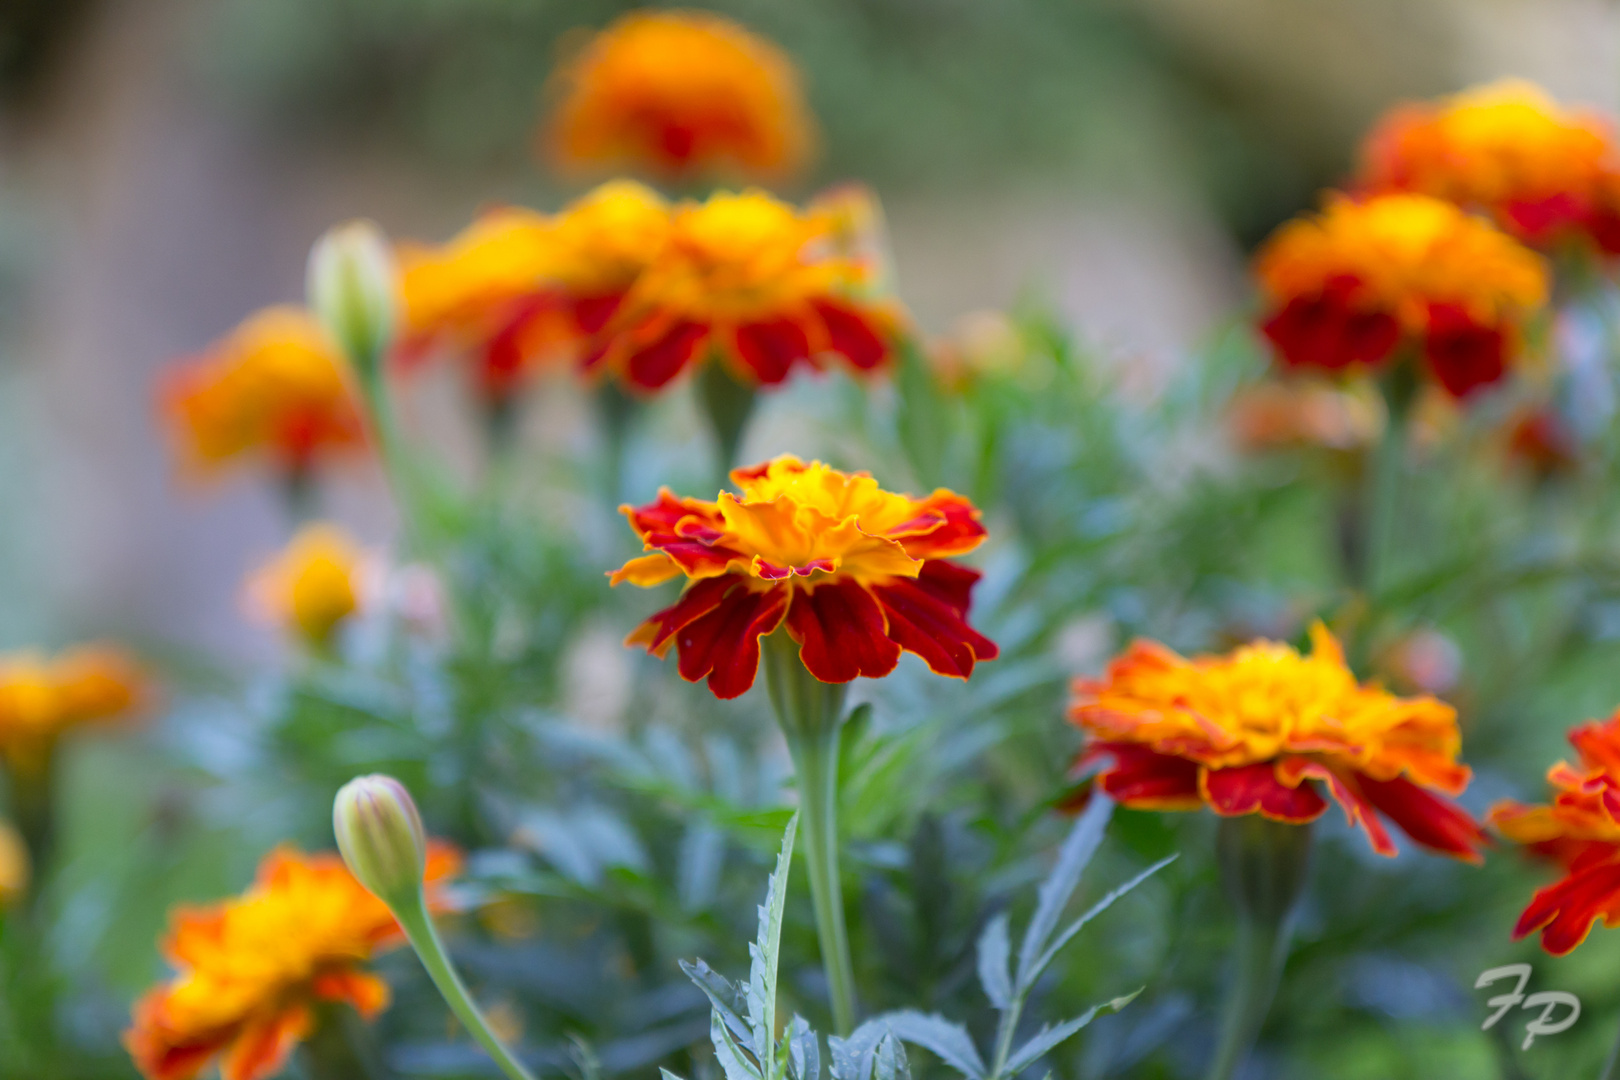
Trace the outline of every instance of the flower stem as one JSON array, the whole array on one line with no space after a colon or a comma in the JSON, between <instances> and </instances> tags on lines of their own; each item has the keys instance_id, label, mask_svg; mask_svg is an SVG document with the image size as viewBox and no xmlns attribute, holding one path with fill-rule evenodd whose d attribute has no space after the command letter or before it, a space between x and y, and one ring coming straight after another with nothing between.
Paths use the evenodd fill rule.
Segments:
<instances>
[{"instance_id":1,"label":"flower stem","mask_svg":"<svg viewBox=\"0 0 1620 1080\"><path fill-rule=\"evenodd\" d=\"M1608 1055L1602 1071L1598 1080L1620 1080L1620 1036L1617 1036L1617 1040Z\"/></svg>"},{"instance_id":2,"label":"flower stem","mask_svg":"<svg viewBox=\"0 0 1620 1080\"><path fill-rule=\"evenodd\" d=\"M489 1054L510 1080L535 1080L532 1075L496 1037L451 964L422 897L419 892L413 903L395 911L396 917L436 986L455 1016Z\"/></svg>"},{"instance_id":3,"label":"flower stem","mask_svg":"<svg viewBox=\"0 0 1620 1080\"><path fill-rule=\"evenodd\" d=\"M1236 972L1222 1021L1217 1049L1207 1080L1229 1080L1254 1044L1274 996L1279 976L1287 950L1287 935L1283 927L1262 925L1256 919L1240 919L1238 943L1235 950Z\"/></svg>"},{"instance_id":4,"label":"flower stem","mask_svg":"<svg viewBox=\"0 0 1620 1080\"><path fill-rule=\"evenodd\" d=\"M840 735L843 718L844 684L822 683L805 669L797 654L798 645L781 629L761 641L767 688L793 759L800 796L800 819L823 962L829 985L835 1032L845 1037L854 1029L856 998L853 968L845 921L838 858L837 806Z\"/></svg>"},{"instance_id":5,"label":"flower stem","mask_svg":"<svg viewBox=\"0 0 1620 1080\"><path fill-rule=\"evenodd\" d=\"M738 379L718 356L711 355L703 365L697 377L697 392L716 438L722 487L735 465L742 438L752 414L757 394L754 386Z\"/></svg>"}]
</instances>

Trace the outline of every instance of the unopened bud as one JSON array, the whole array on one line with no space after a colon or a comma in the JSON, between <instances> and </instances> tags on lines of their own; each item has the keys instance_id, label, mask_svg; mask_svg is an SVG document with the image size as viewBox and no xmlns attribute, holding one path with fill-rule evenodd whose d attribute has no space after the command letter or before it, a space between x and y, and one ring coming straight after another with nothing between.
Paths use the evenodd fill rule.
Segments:
<instances>
[{"instance_id":1,"label":"unopened bud","mask_svg":"<svg viewBox=\"0 0 1620 1080\"><path fill-rule=\"evenodd\" d=\"M330 228L316 243L310 253L306 285L309 306L355 365L364 380L377 375L383 354L393 338L398 306L397 270L389 243L380 229L372 222L361 220Z\"/></svg>"},{"instance_id":2,"label":"unopened bud","mask_svg":"<svg viewBox=\"0 0 1620 1080\"><path fill-rule=\"evenodd\" d=\"M337 843L346 865L360 883L394 909L410 905L420 897L426 862L426 837L419 813L407 789L398 781L386 775L374 774L353 779L335 796L333 820Z\"/></svg>"}]
</instances>

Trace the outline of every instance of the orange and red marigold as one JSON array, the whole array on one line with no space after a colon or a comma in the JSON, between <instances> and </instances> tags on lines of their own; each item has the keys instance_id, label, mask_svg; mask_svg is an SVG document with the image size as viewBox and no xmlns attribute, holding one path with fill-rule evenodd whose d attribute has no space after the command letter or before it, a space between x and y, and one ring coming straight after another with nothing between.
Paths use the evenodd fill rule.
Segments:
<instances>
[{"instance_id":1,"label":"orange and red marigold","mask_svg":"<svg viewBox=\"0 0 1620 1080\"><path fill-rule=\"evenodd\" d=\"M553 77L549 91L557 100L544 138L550 158L569 170L629 168L678 179L700 173L729 172L764 178L792 173L805 163L814 142L813 127L793 64L777 47L733 22L713 14L693 11L646 11L629 14L587 42Z\"/></svg>"},{"instance_id":2,"label":"orange and red marigold","mask_svg":"<svg viewBox=\"0 0 1620 1080\"><path fill-rule=\"evenodd\" d=\"M1538 86L1521 80L1502 80L1432 103L1401 105L1380 122L1363 145L1360 186L1367 191L1408 191L1429 195L1488 213L1505 229L1528 244L1545 249L1575 241L1608 255L1620 252L1620 151L1611 122L1593 111L1564 109Z\"/></svg>"},{"instance_id":3,"label":"orange and red marigold","mask_svg":"<svg viewBox=\"0 0 1620 1080\"><path fill-rule=\"evenodd\" d=\"M1381 819L1388 818L1422 847L1477 862L1484 835L1471 817L1443 796L1460 795L1471 774L1458 760L1460 737L1453 708L1431 697L1398 698L1376 686L1359 685L1334 637L1319 623L1312 630L1313 651L1307 656L1280 642L1257 641L1226 655L1187 659L1153 642L1138 642L1112 663L1103 679L1077 679L1070 717L1088 736L1078 766L1106 762L1096 781L1106 794L1127 806L1153 810L1192 810L1206 805L1222 817L1257 813L1276 821L1305 825L1320 816L1328 806L1318 785L1324 785L1352 824L1364 828L1376 852L1392 856L1397 850Z\"/></svg>"},{"instance_id":4,"label":"orange and red marigold","mask_svg":"<svg viewBox=\"0 0 1620 1080\"><path fill-rule=\"evenodd\" d=\"M17 769L40 766L58 739L71 730L115 721L134 713L151 694L147 678L132 656L112 645L85 645L51 657L33 651L0 656L0 759Z\"/></svg>"},{"instance_id":5,"label":"orange and red marigold","mask_svg":"<svg viewBox=\"0 0 1620 1080\"><path fill-rule=\"evenodd\" d=\"M1333 195L1322 212L1286 223L1265 243L1256 260L1256 273L1264 301L1261 328L1285 367L1336 370L1377 367L1390 361L1403 346L1420 355L1431 376L1456 398L1503 379L1520 350L1526 321L1547 302L1549 276L1543 259L1504 233L1449 203L1423 195L1395 194L1359 199Z\"/></svg>"},{"instance_id":6,"label":"orange and red marigold","mask_svg":"<svg viewBox=\"0 0 1620 1080\"><path fill-rule=\"evenodd\" d=\"M364 966L376 951L403 941L403 935L387 907L357 882L336 854L308 856L284 847L265 857L253 886L241 896L206 907L177 910L162 949L177 972L170 981L151 990L138 1001L124 1043L147 1080L192 1080L218 1059L223 1080L262 1080L281 1071L295 1047L313 1031L321 1003L347 1003L368 1019L388 1006L388 985ZM427 872L430 905L443 907L435 885L455 874L460 857L446 845L430 845Z\"/></svg>"},{"instance_id":7,"label":"orange and red marigold","mask_svg":"<svg viewBox=\"0 0 1620 1080\"><path fill-rule=\"evenodd\" d=\"M1555 793L1551 803L1531 806L1506 799L1492 808L1489 822L1500 833L1560 867L1564 877L1536 893L1514 928L1515 939L1540 930L1543 947L1553 955L1565 955L1582 942L1599 919L1609 928L1620 924L1620 711L1607 720L1577 727L1568 734L1579 761L1557 763L1547 774Z\"/></svg>"},{"instance_id":8,"label":"orange and red marigold","mask_svg":"<svg viewBox=\"0 0 1620 1080\"><path fill-rule=\"evenodd\" d=\"M302 476L324 457L353 450L364 443L361 416L338 349L315 318L301 308L278 305L255 314L199 358L178 364L164 376L159 402L187 465L207 471L247 458L265 458L287 476Z\"/></svg>"},{"instance_id":9,"label":"orange and red marigold","mask_svg":"<svg viewBox=\"0 0 1620 1080\"><path fill-rule=\"evenodd\" d=\"M738 697L754 683L760 657L760 638L785 626L806 668L820 681L835 683L890 674L903 650L917 654L938 674L967 678L978 661L996 658L997 646L967 624L972 588L980 574L949 560L977 548L986 535L977 510L965 499L942 489L921 500L884 491L868 473L849 474L786 456L731 473L741 495L722 492L716 502L679 498L664 490L653 504L624 510L650 554L629 561L611 579L648 587L682 576L688 584L678 601L645 621L626 641L661 657L675 647L681 675L691 682L704 678L720 698Z\"/></svg>"}]
</instances>

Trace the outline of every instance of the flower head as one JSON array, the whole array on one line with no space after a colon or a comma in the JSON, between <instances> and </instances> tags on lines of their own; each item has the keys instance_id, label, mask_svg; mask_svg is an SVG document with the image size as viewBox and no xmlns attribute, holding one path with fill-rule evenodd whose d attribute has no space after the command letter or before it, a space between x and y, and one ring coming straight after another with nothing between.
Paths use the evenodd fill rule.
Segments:
<instances>
[{"instance_id":1,"label":"flower head","mask_svg":"<svg viewBox=\"0 0 1620 1080\"><path fill-rule=\"evenodd\" d=\"M255 883L242 895L210 906L176 911L162 949L177 974L139 999L124 1043L147 1080L191 1080L218 1058L223 1080L262 1080L279 1072L296 1046L314 1030L316 1006L324 1002L346 1002L367 1018L377 1015L390 1001L388 985L364 967L376 951L397 944L403 936L388 908L353 877L336 854L307 855L282 847L262 861ZM457 872L460 856L440 844L430 851L425 876L432 886ZM429 888L429 903L443 903L437 890Z\"/></svg>"},{"instance_id":2,"label":"flower head","mask_svg":"<svg viewBox=\"0 0 1620 1080\"><path fill-rule=\"evenodd\" d=\"M305 526L281 553L253 574L248 583L249 603L266 618L281 625L316 647L327 645L338 626L360 608L369 556L348 533L337 527L323 522Z\"/></svg>"},{"instance_id":3,"label":"flower head","mask_svg":"<svg viewBox=\"0 0 1620 1080\"><path fill-rule=\"evenodd\" d=\"M665 242L669 226L669 207L654 191L627 180L601 185L553 217L518 208L491 210L443 248L407 247L401 250L407 331L402 353L408 360L439 347L473 358L481 391L495 401L512 393L533 370L555 363L578 361L589 343L615 313L626 292Z\"/></svg>"},{"instance_id":4,"label":"flower head","mask_svg":"<svg viewBox=\"0 0 1620 1080\"><path fill-rule=\"evenodd\" d=\"M821 682L837 683L889 674L904 650L922 657L936 673L967 678L978 661L996 658L998 647L966 624L972 587L980 575L949 560L977 548L986 535L977 510L965 499L942 489L921 500L884 491L867 473L850 474L785 456L730 474L741 495L722 492L716 502L678 498L665 489L652 505L622 508L650 554L631 560L612 575L612 582L651 586L683 576L688 585L678 601L645 621L626 641L661 657L676 648L681 676L692 682L705 678L717 697L734 698L752 686L760 658L759 638L785 625L806 668Z\"/></svg>"},{"instance_id":5,"label":"flower head","mask_svg":"<svg viewBox=\"0 0 1620 1080\"><path fill-rule=\"evenodd\" d=\"M1404 105L1392 111L1372 132L1363 147L1362 185L1370 190L1417 192L1489 213L1504 228L1528 244L1543 248L1570 241L1583 242L1611 255L1620 251L1620 152L1611 123L1593 111L1565 109L1535 84L1511 79L1488 84L1433 103Z\"/></svg>"},{"instance_id":6,"label":"flower head","mask_svg":"<svg viewBox=\"0 0 1620 1080\"><path fill-rule=\"evenodd\" d=\"M850 230L850 216L825 210L800 211L758 190L737 194L720 192L703 203L685 203L674 210L667 241L641 274L604 334L591 362L619 373L632 387L656 391L710 350L743 382L773 385L784 381L798 366L819 367L824 355L838 356L855 371L870 371L889 361L902 316L894 302L871 296L876 267Z\"/></svg>"},{"instance_id":7,"label":"flower head","mask_svg":"<svg viewBox=\"0 0 1620 1080\"><path fill-rule=\"evenodd\" d=\"M25 842L16 829L8 823L0 821L0 910L7 908L27 894L31 876L31 862Z\"/></svg>"},{"instance_id":8,"label":"flower head","mask_svg":"<svg viewBox=\"0 0 1620 1080\"><path fill-rule=\"evenodd\" d=\"M1243 450L1255 453L1294 447L1318 447L1333 450L1355 450L1374 444L1384 428L1386 417L1382 402L1369 386L1339 386L1316 380L1288 379L1269 381L1245 388L1233 397L1227 416L1227 427L1235 443Z\"/></svg>"},{"instance_id":9,"label":"flower head","mask_svg":"<svg viewBox=\"0 0 1620 1080\"><path fill-rule=\"evenodd\" d=\"M1555 794L1550 804L1527 805L1508 799L1493 806L1488 820L1499 833L1562 868L1563 878L1536 893L1514 928L1515 939L1540 930L1543 947L1553 955L1565 955L1582 942L1599 919L1609 928L1620 924L1620 713L1605 721L1588 723L1572 730L1568 739L1577 752L1577 762L1559 762L1546 774Z\"/></svg>"},{"instance_id":10,"label":"flower head","mask_svg":"<svg viewBox=\"0 0 1620 1080\"><path fill-rule=\"evenodd\" d=\"M333 227L314 244L308 260L306 290L310 307L366 379L376 375L383 355L395 336L398 313L398 274L387 239L373 222L360 220Z\"/></svg>"},{"instance_id":11,"label":"flower head","mask_svg":"<svg viewBox=\"0 0 1620 1080\"><path fill-rule=\"evenodd\" d=\"M305 475L321 458L359 448L364 440L360 413L345 372L345 361L321 325L304 309L282 306L258 312L200 358L182 363L167 374L160 390L161 405L185 461L192 467L211 471L230 463L257 458L292 476Z\"/></svg>"},{"instance_id":12,"label":"flower head","mask_svg":"<svg viewBox=\"0 0 1620 1080\"><path fill-rule=\"evenodd\" d=\"M113 721L135 712L149 694L146 678L130 655L111 645L86 645L64 652L53 658L32 651L0 657L0 757L21 768L40 762L63 733L82 727Z\"/></svg>"},{"instance_id":13,"label":"flower head","mask_svg":"<svg viewBox=\"0 0 1620 1080\"><path fill-rule=\"evenodd\" d=\"M1262 329L1285 366L1338 370L1382 365L1405 343L1421 353L1432 377L1456 398L1503 378L1519 350L1524 322L1547 301L1548 276L1544 260L1489 224L1448 203L1422 195L1394 194L1361 200L1332 196L1323 212L1286 223L1264 244L1255 267L1265 302Z\"/></svg>"},{"instance_id":14,"label":"flower head","mask_svg":"<svg viewBox=\"0 0 1620 1080\"><path fill-rule=\"evenodd\" d=\"M1070 717L1088 736L1079 764L1109 760L1097 779L1102 790L1124 805L1147 809L1188 810L1207 805L1222 817L1258 813L1273 820L1301 824L1315 820L1327 807L1317 783L1324 784L1352 824L1365 828L1375 852L1391 856L1397 851L1380 818L1386 816L1422 846L1476 862L1483 835L1468 814L1437 794L1458 795L1469 781L1470 769L1456 761L1461 741L1453 708L1430 697L1398 698L1377 687L1358 684L1333 636L1319 623L1312 630L1313 652L1307 656L1284 644L1260 640L1226 655L1187 659L1155 643L1139 642L1111 664L1104 679L1077 679Z\"/></svg>"},{"instance_id":15,"label":"flower head","mask_svg":"<svg viewBox=\"0 0 1620 1080\"><path fill-rule=\"evenodd\" d=\"M571 170L635 169L676 179L698 173L727 172L766 178L792 173L807 161L815 138L793 63L776 46L718 15L693 11L644 11L630 13L590 40L554 74L550 89L556 100L545 137L547 152L559 164Z\"/></svg>"}]
</instances>

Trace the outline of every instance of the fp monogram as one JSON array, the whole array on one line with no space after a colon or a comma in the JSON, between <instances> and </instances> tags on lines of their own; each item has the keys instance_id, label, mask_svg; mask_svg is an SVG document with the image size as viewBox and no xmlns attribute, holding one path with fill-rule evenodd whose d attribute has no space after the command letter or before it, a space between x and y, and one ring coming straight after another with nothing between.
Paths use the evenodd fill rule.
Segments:
<instances>
[{"instance_id":1,"label":"fp monogram","mask_svg":"<svg viewBox=\"0 0 1620 1080\"><path fill-rule=\"evenodd\" d=\"M1504 979L1517 978L1512 992L1491 997L1486 1004L1496 1009L1482 1024L1482 1030L1488 1030L1500 1021L1515 1005L1527 1010L1541 1009L1540 1015L1527 1022L1522 1049L1529 1050L1537 1036L1558 1034L1570 1028L1581 1015L1581 1003L1575 995L1561 991L1541 991L1527 996L1524 991L1532 975L1532 965L1520 963L1490 969L1480 974L1476 981L1475 988L1484 988ZM1568 1011L1554 1019L1560 1007Z\"/></svg>"}]
</instances>

